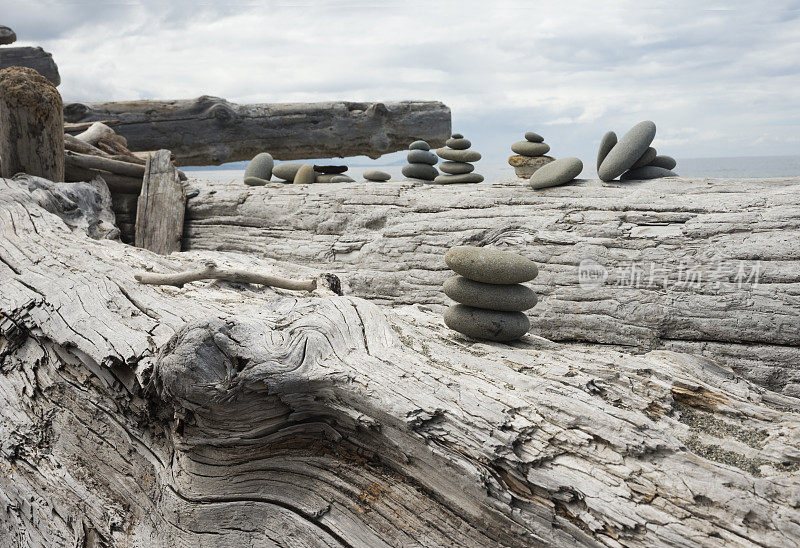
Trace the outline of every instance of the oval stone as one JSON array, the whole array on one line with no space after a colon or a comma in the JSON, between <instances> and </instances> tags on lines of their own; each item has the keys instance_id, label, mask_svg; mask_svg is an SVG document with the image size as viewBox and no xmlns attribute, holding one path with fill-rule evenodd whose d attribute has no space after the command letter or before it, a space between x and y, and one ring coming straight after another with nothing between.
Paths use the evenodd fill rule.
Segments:
<instances>
[{"instance_id":1,"label":"oval stone","mask_svg":"<svg viewBox=\"0 0 800 548\"><path fill-rule=\"evenodd\" d=\"M543 142L543 137L537 133L529 131L530 132L526 132L524 136L527 141L535 143L539 143Z\"/></svg>"},{"instance_id":2,"label":"oval stone","mask_svg":"<svg viewBox=\"0 0 800 548\"><path fill-rule=\"evenodd\" d=\"M438 156L443 159L458 162L473 162L478 161L482 158L479 152L471 150L456 150L442 147L436 150Z\"/></svg>"},{"instance_id":3,"label":"oval stone","mask_svg":"<svg viewBox=\"0 0 800 548\"><path fill-rule=\"evenodd\" d=\"M308 164L303 164L297 171L294 177L293 182L295 184L310 184L315 182L316 176L314 171L312 165Z\"/></svg>"},{"instance_id":4,"label":"oval stone","mask_svg":"<svg viewBox=\"0 0 800 548\"><path fill-rule=\"evenodd\" d=\"M468 139L462 138L456 139L448 139L445 144L452 149L459 150L465 150L471 148L471 143Z\"/></svg>"},{"instance_id":5,"label":"oval stone","mask_svg":"<svg viewBox=\"0 0 800 548\"><path fill-rule=\"evenodd\" d=\"M15 33L11 28L4 26L0 25L0 45L10 44L16 42L17 37Z\"/></svg>"},{"instance_id":6,"label":"oval stone","mask_svg":"<svg viewBox=\"0 0 800 548\"><path fill-rule=\"evenodd\" d=\"M461 134L459 133L453 133L451 136L452 139L461 139L465 137Z\"/></svg>"},{"instance_id":7,"label":"oval stone","mask_svg":"<svg viewBox=\"0 0 800 548\"><path fill-rule=\"evenodd\" d=\"M517 154L530 157L534 157L541 156L550 151L550 146L545 143L540 143L532 142L525 140L527 141L518 141L511 145L511 150Z\"/></svg>"},{"instance_id":8,"label":"oval stone","mask_svg":"<svg viewBox=\"0 0 800 548\"><path fill-rule=\"evenodd\" d=\"M433 181L439 174L438 170L430 164L408 164L402 168L402 173L406 178L417 179L428 181Z\"/></svg>"},{"instance_id":9,"label":"oval stone","mask_svg":"<svg viewBox=\"0 0 800 548\"><path fill-rule=\"evenodd\" d=\"M656 125L651 121L643 121L636 125L621 138L604 159L598 171L599 178L604 181L611 181L625 172L643 155L652 142L656 133Z\"/></svg>"},{"instance_id":10,"label":"oval stone","mask_svg":"<svg viewBox=\"0 0 800 548\"><path fill-rule=\"evenodd\" d=\"M341 174L329 173L324 174L322 173L317 173L315 181L317 183L333 183L350 182L354 182L354 179L346 175Z\"/></svg>"},{"instance_id":11,"label":"oval stone","mask_svg":"<svg viewBox=\"0 0 800 548\"><path fill-rule=\"evenodd\" d=\"M621 180L646 180L664 177L677 177L678 175L672 171L664 168L653 166L645 166L640 168L628 171L621 176Z\"/></svg>"},{"instance_id":12,"label":"oval stone","mask_svg":"<svg viewBox=\"0 0 800 548\"><path fill-rule=\"evenodd\" d=\"M583 164L580 159L573 157L567 157L558 159L541 167L530 177L529 184L532 189L539 189L561 185L573 181L581 172L583 168Z\"/></svg>"},{"instance_id":13,"label":"oval stone","mask_svg":"<svg viewBox=\"0 0 800 548\"><path fill-rule=\"evenodd\" d=\"M457 304L448 308L444 314L445 324L450 328L471 338L502 342L512 341L519 339L527 333L530 328L530 320L523 312L508 312L480 309L461 304Z\"/></svg>"},{"instance_id":14,"label":"oval stone","mask_svg":"<svg viewBox=\"0 0 800 548\"><path fill-rule=\"evenodd\" d=\"M449 174L464 174L472 172L476 168L473 164L462 162L458 162L446 161L439 164L439 169L443 172Z\"/></svg>"},{"instance_id":15,"label":"oval stone","mask_svg":"<svg viewBox=\"0 0 800 548\"><path fill-rule=\"evenodd\" d=\"M249 186L263 186L265 185L270 181L256 177L250 176L248 177L244 177L244 183Z\"/></svg>"},{"instance_id":16,"label":"oval stone","mask_svg":"<svg viewBox=\"0 0 800 548\"><path fill-rule=\"evenodd\" d=\"M274 163L273 157L268 153L263 152L256 155L248 164L244 173L245 182L247 183L247 178L253 178L266 181L269 181L272 176ZM258 183L259 185L265 183Z\"/></svg>"},{"instance_id":17,"label":"oval stone","mask_svg":"<svg viewBox=\"0 0 800 548\"><path fill-rule=\"evenodd\" d=\"M447 266L462 276L474 281L492 284L515 284L527 282L535 278L538 274L538 268L534 262L526 257L512 252L492 248L468 246L458 246L449 250L444 257Z\"/></svg>"},{"instance_id":18,"label":"oval stone","mask_svg":"<svg viewBox=\"0 0 800 548\"><path fill-rule=\"evenodd\" d=\"M666 169L671 170L676 167L677 163L675 159L669 156L663 155L658 155L651 161L649 165Z\"/></svg>"},{"instance_id":19,"label":"oval stone","mask_svg":"<svg viewBox=\"0 0 800 548\"><path fill-rule=\"evenodd\" d=\"M336 175L333 175L330 180L331 183L355 182L356 181L352 178L346 175L340 174Z\"/></svg>"},{"instance_id":20,"label":"oval stone","mask_svg":"<svg viewBox=\"0 0 800 548\"><path fill-rule=\"evenodd\" d=\"M407 155L407 161L410 163L422 163L430 165L435 165L438 161L437 156L433 153L428 151L416 150L410 150Z\"/></svg>"},{"instance_id":21,"label":"oval stone","mask_svg":"<svg viewBox=\"0 0 800 548\"><path fill-rule=\"evenodd\" d=\"M644 154L638 159L630 169L635 169L649 165L656 158L657 154L656 149L652 147L648 147Z\"/></svg>"},{"instance_id":22,"label":"oval stone","mask_svg":"<svg viewBox=\"0 0 800 548\"><path fill-rule=\"evenodd\" d=\"M273 174L277 177L288 182L292 182L297 172L303 164L299 163L291 162L281 163L274 166L273 170Z\"/></svg>"},{"instance_id":23,"label":"oval stone","mask_svg":"<svg viewBox=\"0 0 800 548\"><path fill-rule=\"evenodd\" d=\"M383 182L387 181L391 179L391 175L385 172L379 170L371 169L363 172L363 177L368 181L379 182Z\"/></svg>"},{"instance_id":24,"label":"oval stone","mask_svg":"<svg viewBox=\"0 0 800 548\"><path fill-rule=\"evenodd\" d=\"M597 160L597 165L596 165L598 172L603 161L611 150L617 143L617 135L612 131L607 131L601 139L598 151Z\"/></svg>"},{"instance_id":25,"label":"oval stone","mask_svg":"<svg viewBox=\"0 0 800 548\"><path fill-rule=\"evenodd\" d=\"M455 184L478 183L482 182L485 179L482 175L474 173L468 173L464 174L455 174L439 175L434 179L434 183L443 184Z\"/></svg>"},{"instance_id":26,"label":"oval stone","mask_svg":"<svg viewBox=\"0 0 800 548\"><path fill-rule=\"evenodd\" d=\"M420 140L418 140L413 142L409 145L409 149L412 150L423 150L427 151L430 150L430 146L426 141Z\"/></svg>"},{"instance_id":27,"label":"oval stone","mask_svg":"<svg viewBox=\"0 0 800 548\"><path fill-rule=\"evenodd\" d=\"M445 281L443 288L444 293L452 299L462 304L478 308L502 311L523 311L531 308L537 304L537 296L531 288L520 284L509 284L505 285L489 284L474 281L461 276L454 276Z\"/></svg>"}]
</instances>

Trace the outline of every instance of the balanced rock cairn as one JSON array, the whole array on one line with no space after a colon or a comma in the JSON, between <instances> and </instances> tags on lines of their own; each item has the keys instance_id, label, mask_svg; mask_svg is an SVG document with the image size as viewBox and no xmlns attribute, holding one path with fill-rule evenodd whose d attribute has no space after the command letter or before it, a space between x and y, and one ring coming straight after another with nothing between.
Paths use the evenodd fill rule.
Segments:
<instances>
[{"instance_id":1,"label":"balanced rock cairn","mask_svg":"<svg viewBox=\"0 0 800 548\"><path fill-rule=\"evenodd\" d=\"M656 125L651 121L643 121L635 126L618 141L616 134L612 131L607 132L601 140L597 158L597 170L599 178L604 181L611 181L618 177L624 180L641 180L677 176L672 170L676 167L676 161L670 156L658 155L656 149L650 146L656 134Z\"/></svg>"},{"instance_id":2,"label":"balanced rock cairn","mask_svg":"<svg viewBox=\"0 0 800 548\"><path fill-rule=\"evenodd\" d=\"M515 170L518 177L529 179L538 169L547 164L555 160L553 157L544 155L550 150L550 146L543 142L543 137L534 132L525 132L525 140L516 142L511 146L511 150L517 154L510 156L508 162Z\"/></svg>"},{"instance_id":3,"label":"balanced rock cairn","mask_svg":"<svg viewBox=\"0 0 800 548\"><path fill-rule=\"evenodd\" d=\"M344 174L347 170L347 166L321 165L313 165L294 162L285 162L274 166L272 173L284 182L298 184L354 182L354 179Z\"/></svg>"},{"instance_id":4,"label":"balanced rock cairn","mask_svg":"<svg viewBox=\"0 0 800 548\"><path fill-rule=\"evenodd\" d=\"M391 174L375 169L370 169L363 172L363 176L366 181L373 182L385 182L391 180Z\"/></svg>"},{"instance_id":5,"label":"balanced rock cairn","mask_svg":"<svg viewBox=\"0 0 800 548\"><path fill-rule=\"evenodd\" d=\"M437 176L434 180L435 183L443 184L466 183L481 183L484 179L483 175L473 173L474 167L471 162L475 162L481 160L481 153L469 149L472 143L461 134L455 133L446 142L446 147L439 148L436 152L439 157L446 161L442 162L440 169L446 174Z\"/></svg>"},{"instance_id":6,"label":"balanced rock cairn","mask_svg":"<svg viewBox=\"0 0 800 548\"><path fill-rule=\"evenodd\" d=\"M523 311L532 308L537 302L537 295L528 287L522 284L535 278L539 272L536 264L528 258L511 252L481 247L459 246L451 249L445 256L445 263L459 275L448 279L444 284L443 289L446 295L460 304L451 305L444 313L445 324L452 329L473 338L497 341L511 341L521 338L530 329L530 321Z\"/></svg>"},{"instance_id":7,"label":"balanced rock cairn","mask_svg":"<svg viewBox=\"0 0 800 548\"><path fill-rule=\"evenodd\" d=\"M402 168L402 173L406 178L427 181L432 181L440 174L434 166L438 161L438 157L434 154L430 152L430 145L425 141L419 140L412 142L409 146L409 152L407 156L408 164Z\"/></svg>"}]
</instances>

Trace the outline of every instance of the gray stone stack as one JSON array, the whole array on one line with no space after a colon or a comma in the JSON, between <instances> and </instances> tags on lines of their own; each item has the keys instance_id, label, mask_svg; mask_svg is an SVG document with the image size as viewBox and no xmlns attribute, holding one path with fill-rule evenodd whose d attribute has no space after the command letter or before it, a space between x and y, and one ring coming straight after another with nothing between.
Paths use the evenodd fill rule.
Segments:
<instances>
[{"instance_id":1,"label":"gray stone stack","mask_svg":"<svg viewBox=\"0 0 800 548\"><path fill-rule=\"evenodd\" d=\"M512 341L520 338L530 330L530 322L524 311L533 307L537 302L537 295L528 287L521 284L535 278L538 274L538 269L533 261L516 253L483 247L459 246L451 249L445 256L445 263L459 275L448 279L444 284L443 289L446 295L460 304L451 305L444 313L445 324L452 329L473 338L497 341Z\"/></svg>"},{"instance_id":2,"label":"gray stone stack","mask_svg":"<svg viewBox=\"0 0 800 548\"><path fill-rule=\"evenodd\" d=\"M434 180L435 183L443 184L466 183L481 183L484 179L483 175L473 173L474 167L471 162L475 162L481 160L481 153L469 149L472 143L460 134L455 133L446 142L446 147L437 149L436 154L445 161L439 167L446 174L437 176Z\"/></svg>"},{"instance_id":3,"label":"gray stone stack","mask_svg":"<svg viewBox=\"0 0 800 548\"><path fill-rule=\"evenodd\" d=\"M541 167L555 160L553 157L544 155L550 150L549 145L543 142L543 137L534 132L525 132L525 140L516 142L511 146L511 150L517 154L510 156L508 162L515 170L518 177L528 179Z\"/></svg>"},{"instance_id":4,"label":"gray stone stack","mask_svg":"<svg viewBox=\"0 0 800 548\"><path fill-rule=\"evenodd\" d=\"M642 180L663 177L678 176L672 171L676 166L676 162L673 158L668 156L658 155L656 149L650 146L656 134L656 125L651 121L643 121L636 125L619 140L613 131L607 132L601 140L597 158L597 170L599 178L604 181L611 181L618 177L623 180Z\"/></svg>"},{"instance_id":5,"label":"gray stone stack","mask_svg":"<svg viewBox=\"0 0 800 548\"><path fill-rule=\"evenodd\" d=\"M402 168L402 174L409 179L417 179L425 181L432 181L440 174L434 166L438 161L437 156L430 151L430 147L428 143L421 140L412 142L409 146L409 152L407 156L408 164Z\"/></svg>"}]
</instances>

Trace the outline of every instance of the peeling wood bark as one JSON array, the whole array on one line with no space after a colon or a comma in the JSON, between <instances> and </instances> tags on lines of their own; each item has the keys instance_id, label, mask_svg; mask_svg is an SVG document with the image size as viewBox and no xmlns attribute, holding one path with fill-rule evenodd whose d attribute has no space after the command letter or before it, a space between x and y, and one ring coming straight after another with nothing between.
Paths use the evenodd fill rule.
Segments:
<instances>
[{"instance_id":1,"label":"peeling wood bark","mask_svg":"<svg viewBox=\"0 0 800 548\"><path fill-rule=\"evenodd\" d=\"M799 531L800 406L796 400L754 385L708 359L661 350L634 357L608 348L558 344L530 334L514 345L473 343L445 328L438 315L424 306L383 307L355 297L299 297L280 290L227 283L191 283L182 289L135 285L132 274L146 264L161 272L179 271L205 257L231 268L274 269L287 277L309 276L311 269L253 257L215 252L186 252L163 257L114 242L87 239L73 217L72 225L37 205L46 196L57 202L66 186L39 184L39 199L26 180L0 180L0 500L0 544L4 545L361 546L653 546L798 545Z\"/></svg>"},{"instance_id":2,"label":"peeling wood bark","mask_svg":"<svg viewBox=\"0 0 800 548\"><path fill-rule=\"evenodd\" d=\"M145 170L141 193L138 199L136 216L135 237L135 246L161 254L168 254L175 251L180 251L186 202L186 193L182 186L176 169L170 159L170 150L160 150L148 158Z\"/></svg>"},{"instance_id":3,"label":"peeling wood bark","mask_svg":"<svg viewBox=\"0 0 800 548\"><path fill-rule=\"evenodd\" d=\"M60 85L61 81L57 66L50 53L46 52L40 47L2 47L0 50L0 70L13 66L27 67L33 69L46 78L55 86Z\"/></svg>"},{"instance_id":4,"label":"peeling wood bark","mask_svg":"<svg viewBox=\"0 0 800 548\"><path fill-rule=\"evenodd\" d=\"M278 160L365 155L375 158L387 153L406 149L409 143L417 139L428 140L432 146L443 146L450 133L451 120L449 108L439 102L398 102L376 103L336 102L238 105L217 97L203 96L192 100L89 103L73 103L65 106L65 119L71 123L115 119L114 131L126 138L132 151L169 149L175 154L177 165L216 165L227 162L249 160L258 153L268 151Z\"/></svg>"}]
</instances>

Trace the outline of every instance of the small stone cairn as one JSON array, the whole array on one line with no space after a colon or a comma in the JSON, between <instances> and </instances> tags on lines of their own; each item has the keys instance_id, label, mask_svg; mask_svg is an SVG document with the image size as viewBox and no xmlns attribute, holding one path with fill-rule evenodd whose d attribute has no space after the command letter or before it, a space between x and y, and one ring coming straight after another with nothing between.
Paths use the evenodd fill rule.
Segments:
<instances>
[{"instance_id":1,"label":"small stone cairn","mask_svg":"<svg viewBox=\"0 0 800 548\"><path fill-rule=\"evenodd\" d=\"M656 134L656 125L651 121L643 121L636 125L619 140L613 131L608 132L601 138L597 159L597 170L599 178L604 181L612 181L618 177L622 180L643 180L664 177L674 177L678 175L672 171L676 166L676 161L670 156L658 155L656 149L650 146Z\"/></svg>"},{"instance_id":2,"label":"small stone cairn","mask_svg":"<svg viewBox=\"0 0 800 548\"><path fill-rule=\"evenodd\" d=\"M444 184L467 183L479 183L485 180L483 176L474 172L474 167L471 162L478 162L481 158L481 153L469 149L472 143L461 134L455 133L446 142L446 146L436 150L437 155L445 161L440 164L440 168L445 174L435 178L433 183Z\"/></svg>"},{"instance_id":3,"label":"small stone cairn","mask_svg":"<svg viewBox=\"0 0 800 548\"><path fill-rule=\"evenodd\" d=\"M402 173L406 178L427 181L432 181L440 174L434 166L438 161L437 156L430 151L430 145L425 141L419 140L412 142L409 146L409 152L407 156L408 164L402 168Z\"/></svg>"},{"instance_id":4,"label":"small stone cairn","mask_svg":"<svg viewBox=\"0 0 800 548\"><path fill-rule=\"evenodd\" d=\"M528 179L541 167L555 160L553 157L544 155L550 151L550 146L544 142L543 137L537 133L529 131L525 133L525 140L516 142L511 146L511 150L517 154L509 157L508 163L514 168L518 177Z\"/></svg>"},{"instance_id":5,"label":"small stone cairn","mask_svg":"<svg viewBox=\"0 0 800 548\"><path fill-rule=\"evenodd\" d=\"M511 252L482 247L459 246L451 249L445 256L446 265L460 275L449 278L443 285L444 294L459 303L449 307L444 314L445 324L450 328L472 338L496 341L512 341L520 338L530 330L530 322L524 311L536 305L537 297L533 290L522 284L535 278L539 272L536 264L528 258Z\"/></svg>"}]
</instances>

